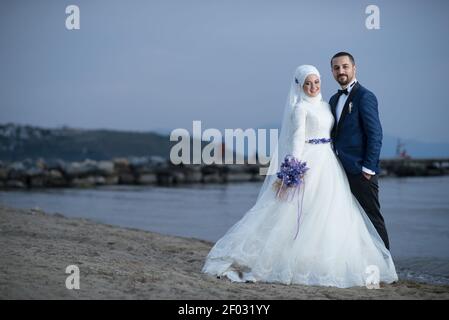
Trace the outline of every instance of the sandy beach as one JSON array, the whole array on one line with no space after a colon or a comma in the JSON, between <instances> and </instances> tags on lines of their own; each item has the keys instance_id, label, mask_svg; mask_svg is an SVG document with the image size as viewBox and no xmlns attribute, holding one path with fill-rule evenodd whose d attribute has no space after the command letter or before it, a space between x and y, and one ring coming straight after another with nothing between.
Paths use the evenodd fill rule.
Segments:
<instances>
[{"instance_id":1,"label":"sandy beach","mask_svg":"<svg viewBox=\"0 0 449 320\"><path fill-rule=\"evenodd\" d=\"M106 225L83 219L65 218L62 213L48 213L34 209L24 210L11 208L0 204L0 299L449 299L449 286L441 286L400 280L397 284L383 285L379 290L370 290L364 287L344 289L308 286L259 283L232 283L225 279L219 279L202 274L200 270L212 243L196 239L176 237L133 229L129 229ZM80 271L80 289L67 290L65 283L68 276L65 272L68 265L77 265Z\"/></svg>"}]
</instances>

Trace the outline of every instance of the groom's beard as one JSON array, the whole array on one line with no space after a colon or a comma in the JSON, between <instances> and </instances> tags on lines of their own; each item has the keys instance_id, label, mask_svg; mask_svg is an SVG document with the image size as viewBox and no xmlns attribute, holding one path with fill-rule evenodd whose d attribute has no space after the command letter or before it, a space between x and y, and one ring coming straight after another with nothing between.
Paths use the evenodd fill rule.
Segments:
<instances>
[{"instance_id":1,"label":"groom's beard","mask_svg":"<svg viewBox=\"0 0 449 320\"><path fill-rule=\"evenodd\" d=\"M342 86L347 85L350 81L349 82L349 77L346 75L341 75L337 77L337 82Z\"/></svg>"}]
</instances>

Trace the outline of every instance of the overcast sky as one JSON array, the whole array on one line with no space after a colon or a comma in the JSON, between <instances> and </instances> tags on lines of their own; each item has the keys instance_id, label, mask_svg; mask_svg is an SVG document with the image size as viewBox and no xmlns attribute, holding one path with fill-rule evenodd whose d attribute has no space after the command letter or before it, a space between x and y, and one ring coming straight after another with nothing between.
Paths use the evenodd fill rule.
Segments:
<instances>
[{"instance_id":1,"label":"overcast sky","mask_svg":"<svg viewBox=\"0 0 449 320\"><path fill-rule=\"evenodd\" d=\"M449 46L447 32L449 28L449 1L300 1L231 1L227 0L121 1L92 0L86 1L44 1L2 0L0 4L0 121L51 127L65 125L82 128L107 128L149 131L182 128L192 131L192 120L201 120L204 128L244 128L274 126L280 122L293 71L299 64L313 64L321 71L323 96L328 99L338 88L330 73L329 59L335 53L342 50L352 52L356 59L358 80L377 95L382 122L385 134L422 141L449 142L449 90L448 86L449 64ZM380 8L380 30L368 30L365 26L365 8L372 3ZM80 7L80 30L67 30L65 7L74 3Z\"/></svg>"}]
</instances>

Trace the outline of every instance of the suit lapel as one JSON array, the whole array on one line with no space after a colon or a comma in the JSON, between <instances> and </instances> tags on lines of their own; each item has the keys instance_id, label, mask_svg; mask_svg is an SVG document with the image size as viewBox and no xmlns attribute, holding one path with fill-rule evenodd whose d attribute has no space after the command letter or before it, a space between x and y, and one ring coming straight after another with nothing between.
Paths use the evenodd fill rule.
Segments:
<instances>
[{"instance_id":1,"label":"suit lapel","mask_svg":"<svg viewBox=\"0 0 449 320\"><path fill-rule=\"evenodd\" d=\"M336 110L337 100L334 95L330 100L331 111L334 118L334 126L332 127L331 134L332 137L335 137L336 129L337 125L336 118Z\"/></svg>"},{"instance_id":2,"label":"suit lapel","mask_svg":"<svg viewBox=\"0 0 449 320\"><path fill-rule=\"evenodd\" d=\"M349 106L349 105L352 101L353 97L355 93L359 87L360 86L358 80L354 85L350 92L348 97L343 108L342 113L340 117L340 119L337 125L336 131L336 135L338 135L338 133L347 114L348 114ZM334 117L336 118L334 108L332 108L334 113Z\"/></svg>"},{"instance_id":3,"label":"suit lapel","mask_svg":"<svg viewBox=\"0 0 449 320\"><path fill-rule=\"evenodd\" d=\"M336 107L337 103L335 97L335 96L331 98L330 103L331 107L331 111L334 117L335 120L336 118Z\"/></svg>"}]
</instances>

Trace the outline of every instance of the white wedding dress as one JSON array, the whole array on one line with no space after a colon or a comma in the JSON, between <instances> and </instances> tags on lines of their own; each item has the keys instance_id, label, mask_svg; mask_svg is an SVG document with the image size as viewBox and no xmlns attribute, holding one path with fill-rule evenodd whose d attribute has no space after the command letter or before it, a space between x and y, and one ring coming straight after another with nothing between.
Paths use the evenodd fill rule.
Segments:
<instances>
[{"instance_id":1,"label":"white wedding dress","mask_svg":"<svg viewBox=\"0 0 449 320\"><path fill-rule=\"evenodd\" d=\"M313 144L305 142L310 139L329 138L334 119L328 103L322 101L318 103L303 102L299 108L297 104L291 114L292 128L288 147L294 156L307 163L309 169L305 175L304 194L302 198L302 210L299 216L298 201L280 201L273 196L272 201L265 201L263 206L255 205L220 239L216 243L209 253L202 270L205 273L216 276L226 276L233 281L255 281L342 287L365 286L372 265L378 270L380 282L391 283L398 279L392 258L379 235L364 211L352 194L344 169L334 153L330 144ZM295 239L298 226L299 230Z\"/></svg>"}]
</instances>

